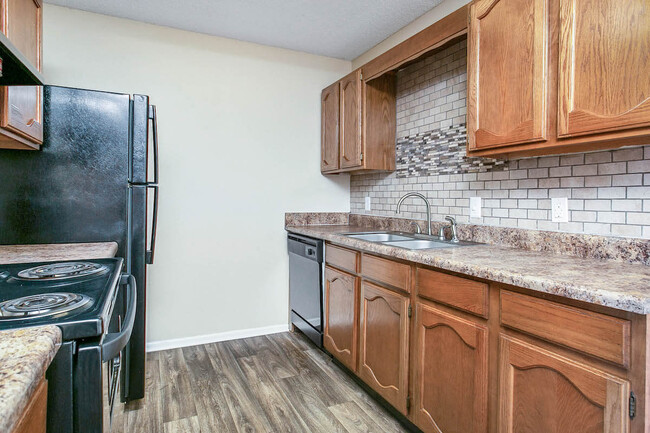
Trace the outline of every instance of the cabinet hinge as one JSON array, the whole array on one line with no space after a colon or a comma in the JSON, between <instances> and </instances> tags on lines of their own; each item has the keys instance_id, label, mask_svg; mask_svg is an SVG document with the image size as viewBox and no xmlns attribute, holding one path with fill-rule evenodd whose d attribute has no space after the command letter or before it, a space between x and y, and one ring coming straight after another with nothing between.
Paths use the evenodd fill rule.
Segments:
<instances>
[{"instance_id":1,"label":"cabinet hinge","mask_svg":"<svg viewBox=\"0 0 650 433\"><path fill-rule=\"evenodd\" d=\"M411 395L407 396L406 401L406 408L408 412L411 406L411 396L409 396Z\"/></svg>"},{"instance_id":2,"label":"cabinet hinge","mask_svg":"<svg viewBox=\"0 0 650 433\"><path fill-rule=\"evenodd\" d=\"M413 306L409 305L408 310L408 317L411 318L412 316L412 307Z\"/></svg>"},{"instance_id":3,"label":"cabinet hinge","mask_svg":"<svg viewBox=\"0 0 650 433\"><path fill-rule=\"evenodd\" d=\"M360 156L360 161L363 161L363 153L361 153Z\"/></svg>"},{"instance_id":4,"label":"cabinet hinge","mask_svg":"<svg viewBox=\"0 0 650 433\"><path fill-rule=\"evenodd\" d=\"M634 393L635 392L630 392L629 401L629 415L630 419L634 419L636 415L636 397Z\"/></svg>"},{"instance_id":5,"label":"cabinet hinge","mask_svg":"<svg viewBox=\"0 0 650 433\"><path fill-rule=\"evenodd\" d=\"M364 72L360 71L360 79L363 80L363 73Z\"/></svg>"}]
</instances>

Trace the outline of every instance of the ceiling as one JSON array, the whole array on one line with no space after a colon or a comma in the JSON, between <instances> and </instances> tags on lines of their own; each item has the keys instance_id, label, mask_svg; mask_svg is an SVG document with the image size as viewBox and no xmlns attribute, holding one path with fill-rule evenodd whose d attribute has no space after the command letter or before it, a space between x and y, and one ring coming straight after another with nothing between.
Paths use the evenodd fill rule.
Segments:
<instances>
[{"instance_id":1,"label":"ceiling","mask_svg":"<svg viewBox=\"0 0 650 433\"><path fill-rule=\"evenodd\" d=\"M348 60L352 60L443 1L439 0L180 0L46 0L47 3L201 33L224 37Z\"/></svg>"}]
</instances>

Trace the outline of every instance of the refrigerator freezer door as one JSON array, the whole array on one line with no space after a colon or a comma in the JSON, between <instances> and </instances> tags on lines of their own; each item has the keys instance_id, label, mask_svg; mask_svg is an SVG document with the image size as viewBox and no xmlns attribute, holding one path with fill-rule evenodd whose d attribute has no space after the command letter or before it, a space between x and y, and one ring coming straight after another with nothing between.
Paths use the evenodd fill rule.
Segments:
<instances>
[{"instance_id":1,"label":"refrigerator freezer door","mask_svg":"<svg viewBox=\"0 0 650 433\"><path fill-rule=\"evenodd\" d=\"M41 152L3 150L0 160L0 244L17 244L116 241L119 245L117 256L126 258L127 232L127 202L128 192L130 99L129 95L47 86L44 91L44 144Z\"/></svg>"}]
</instances>

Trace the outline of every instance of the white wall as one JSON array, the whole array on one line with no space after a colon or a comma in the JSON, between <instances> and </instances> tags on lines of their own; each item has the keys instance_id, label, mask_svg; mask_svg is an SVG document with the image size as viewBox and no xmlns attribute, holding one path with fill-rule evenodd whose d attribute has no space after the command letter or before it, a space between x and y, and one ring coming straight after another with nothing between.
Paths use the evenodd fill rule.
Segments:
<instances>
[{"instance_id":1,"label":"white wall","mask_svg":"<svg viewBox=\"0 0 650 433\"><path fill-rule=\"evenodd\" d=\"M149 267L148 308L148 338L150 342L284 324L288 323L288 265L284 227L284 211L349 211L349 176L322 177L319 170L320 138L320 90L351 70L350 62L192 33L54 6L44 5L44 74L48 84L53 84L149 95L158 108L160 144L160 209L156 263Z\"/></svg>"},{"instance_id":2,"label":"white wall","mask_svg":"<svg viewBox=\"0 0 650 433\"><path fill-rule=\"evenodd\" d=\"M445 0L440 4L384 40L352 61L353 69L356 69L379 55L390 49L412 36L448 15L465 5L471 2L471 0Z\"/></svg>"}]
</instances>

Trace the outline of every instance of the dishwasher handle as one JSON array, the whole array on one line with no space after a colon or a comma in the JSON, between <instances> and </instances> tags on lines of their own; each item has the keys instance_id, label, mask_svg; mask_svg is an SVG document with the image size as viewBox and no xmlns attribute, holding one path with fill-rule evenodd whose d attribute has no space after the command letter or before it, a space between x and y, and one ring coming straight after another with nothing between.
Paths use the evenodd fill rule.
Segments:
<instances>
[{"instance_id":1,"label":"dishwasher handle","mask_svg":"<svg viewBox=\"0 0 650 433\"><path fill-rule=\"evenodd\" d=\"M321 240L309 238L292 234L288 234L288 250L289 254L294 254L307 259L315 261L319 263L323 263L323 241Z\"/></svg>"}]
</instances>

